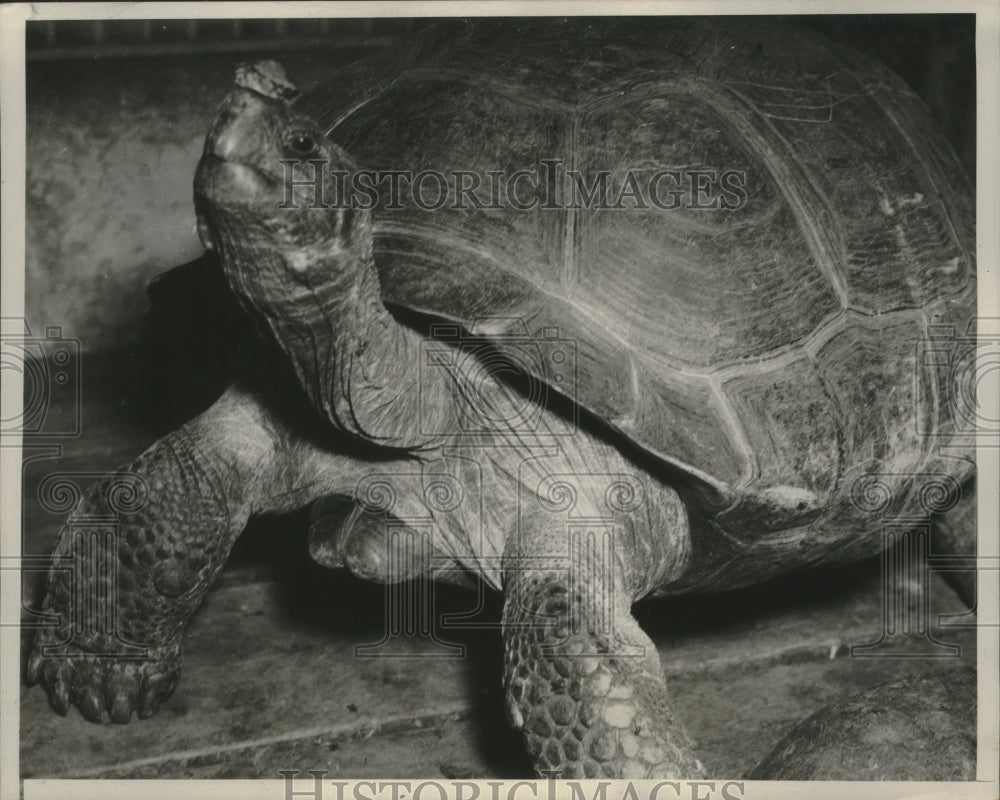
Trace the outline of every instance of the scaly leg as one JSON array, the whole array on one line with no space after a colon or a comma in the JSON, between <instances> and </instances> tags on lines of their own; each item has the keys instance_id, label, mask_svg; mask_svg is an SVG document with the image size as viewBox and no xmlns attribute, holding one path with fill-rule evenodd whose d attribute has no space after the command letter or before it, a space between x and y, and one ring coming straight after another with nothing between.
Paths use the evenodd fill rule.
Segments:
<instances>
[{"instance_id":1,"label":"scaly leg","mask_svg":"<svg viewBox=\"0 0 1000 800\"><path fill-rule=\"evenodd\" d=\"M119 474L139 476L148 489L148 501L137 511L119 514L115 538L117 556L115 580L101 573L107 553L76 549L72 527L68 524L61 533L53 555L88 560L71 570L51 569L43 610L60 616L60 626L40 629L28 662L28 680L44 684L54 710L63 715L75 704L88 721L128 722L134 709L141 718L151 716L176 687L180 671L182 631L225 562L231 548L252 513L301 507L320 495L334 491L357 475L357 466L348 459L314 447L280 421L258 395L239 385L230 388L209 410L156 443ZM85 624L72 635L74 611L83 615L74 596L92 596L94 588L117 611L117 632ZM107 481L91 488L74 513L75 519L108 514ZM104 583L74 588L73 573ZM124 658L122 638L131 644L132 657Z\"/></svg>"},{"instance_id":2,"label":"scaly leg","mask_svg":"<svg viewBox=\"0 0 1000 800\"><path fill-rule=\"evenodd\" d=\"M562 777L667 778L696 778L702 771L682 726L673 713L656 648L631 615L626 598L617 585L610 595L611 580L601 580L600 570L588 571L585 581L568 571L506 570L503 623L508 716L515 727L521 729L527 749L540 776L557 769ZM606 599L610 615L600 608Z\"/></svg>"}]
</instances>

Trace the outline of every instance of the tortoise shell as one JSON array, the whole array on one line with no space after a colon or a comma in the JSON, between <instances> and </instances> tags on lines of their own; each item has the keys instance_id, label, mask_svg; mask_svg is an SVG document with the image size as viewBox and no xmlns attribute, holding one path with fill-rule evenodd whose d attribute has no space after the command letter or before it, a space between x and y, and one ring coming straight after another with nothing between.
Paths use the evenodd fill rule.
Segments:
<instances>
[{"instance_id":1,"label":"tortoise shell","mask_svg":"<svg viewBox=\"0 0 1000 800\"><path fill-rule=\"evenodd\" d=\"M972 471L969 441L954 460L939 456L940 438L955 435L953 372L919 357L928 334L961 340L976 312L973 209L967 177L918 98L886 68L807 33L773 29L766 21L666 19L492 21L431 31L388 55L360 63L294 101L364 168L445 174L449 201L432 209L443 189L437 179L425 181L422 205L381 196L375 215L375 256L385 303L459 322L467 333L488 336L502 351L525 337L557 336L575 349L575 363L557 389L672 470L689 495L717 521L740 516L740 537L802 524L825 512L832 521L857 511L857 476L889 476L897 507L910 503L915 476L939 472L960 481ZM457 201L462 174L512 176L520 169L541 179L521 178L513 199L484 183L473 200ZM596 186L603 171L609 183L607 203L579 194ZM552 383L544 357L530 368L535 378ZM658 206L649 189L660 174Z\"/></svg>"}]
</instances>

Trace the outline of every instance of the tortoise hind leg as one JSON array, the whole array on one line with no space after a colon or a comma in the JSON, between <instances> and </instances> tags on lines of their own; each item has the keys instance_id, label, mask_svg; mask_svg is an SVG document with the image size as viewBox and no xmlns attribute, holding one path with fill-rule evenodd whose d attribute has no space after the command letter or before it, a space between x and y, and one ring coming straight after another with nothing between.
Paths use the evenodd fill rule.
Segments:
<instances>
[{"instance_id":1,"label":"tortoise hind leg","mask_svg":"<svg viewBox=\"0 0 1000 800\"><path fill-rule=\"evenodd\" d=\"M942 555L953 555L974 556L978 553L977 540L977 507L975 481L969 481L962 488L962 495L955 507L944 513L935 515L932 528L933 552ZM975 609L977 601L977 590L976 571L971 569L942 571L941 575L971 609Z\"/></svg>"},{"instance_id":2,"label":"tortoise hind leg","mask_svg":"<svg viewBox=\"0 0 1000 800\"><path fill-rule=\"evenodd\" d=\"M673 714L656 648L629 612L627 600L612 601L610 626L597 604L586 601L571 587L568 574L538 570L506 572L503 629L505 641L505 681L508 715L513 725L520 729L539 776L557 771L562 777L667 778L695 778L703 772L680 723ZM602 595L605 587L591 585L583 594Z\"/></svg>"}]
</instances>

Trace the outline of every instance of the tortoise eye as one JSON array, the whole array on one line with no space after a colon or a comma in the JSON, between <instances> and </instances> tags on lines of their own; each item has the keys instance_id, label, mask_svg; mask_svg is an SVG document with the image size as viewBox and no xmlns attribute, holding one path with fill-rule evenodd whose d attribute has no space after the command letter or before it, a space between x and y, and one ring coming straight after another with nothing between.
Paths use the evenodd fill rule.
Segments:
<instances>
[{"instance_id":1,"label":"tortoise eye","mask_svg":"<svg viewBox=\"0 0 1000 800\"><path fill-rule=\"evenodd\" d=\"M318 151L318 146L315 140L310 134L300 131L294 131L287 138L287 146L295 155L302 156L312 155Z\"/></svg>"}]
</instances>

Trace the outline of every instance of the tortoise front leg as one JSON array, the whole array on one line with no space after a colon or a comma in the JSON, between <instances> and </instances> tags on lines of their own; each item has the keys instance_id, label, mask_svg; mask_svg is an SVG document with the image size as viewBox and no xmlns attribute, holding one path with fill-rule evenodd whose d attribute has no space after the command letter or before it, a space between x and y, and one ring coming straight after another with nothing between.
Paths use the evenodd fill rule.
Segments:
<instances>
[{"instance_id":1,"label":"tortoise front leg","mask_svg":"<svg viewBox=\"0 0 1000 800\"><path fill-rule=\"evenodd\" d=\"M525 743L540 776L557 771L562 777L665 778L697 778L702 772L687 735L672 711L656 648L631 615L626 601L608 594L599 574L590 576L581 594L579 575L570 584L570 572L506 571L503 629L505 644L505 681L508 715L513 725L522 730ZM610 600L610 616L600 609L602 597Z\"/></svg>"},{"instance_id":2,"label":"tortoise front leg","mask_svg":"<svg viewBox=\"0 0 1000 800\"><path fill-rule=\"evenodd\" d=\"M134 709L141 718L151 716L176 687L181 665L181 632L228 557L231 548L252 513L301 506L335 485L338 475L351 473L347 461L302 444L252 392L234 385L205 413L158 441L119 474L138 476L148 489L147 503L133 513L119 514L114 539L117 558L115 580L100 575L107 553L75 549L72 526L63 527L53 555L83 559L72 571L52 568L42 609L60 617L60 625L39 630L28 663L28 680L44 684L53 708L62 715L74 704L88 721L128 722ZM103 587L76 587L77 597L99 594L117 611L117 632L84 623L73 633L75 604L73 574L104 581ZM77 507L75 519L108 514L106 485L95 485Z\"/></svg>"}]
</instances>

